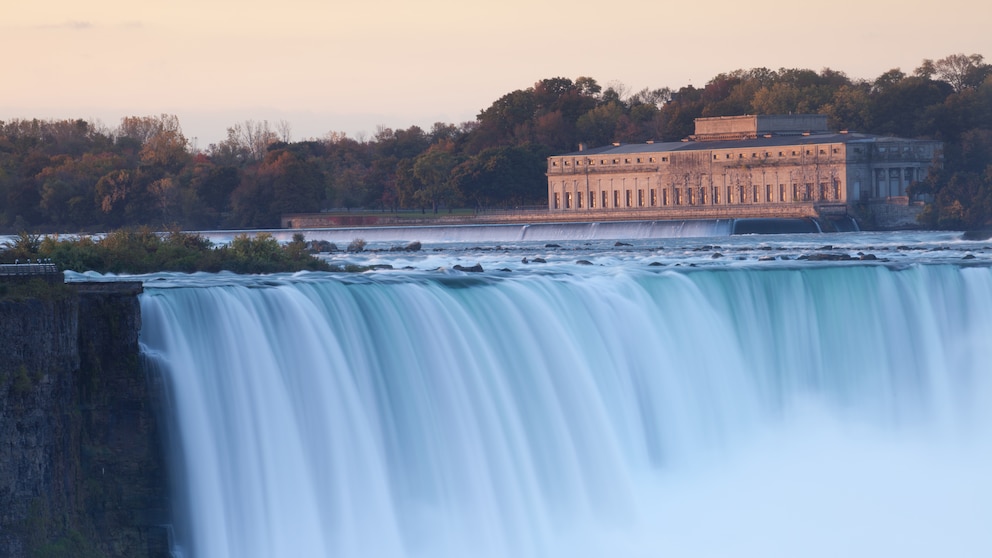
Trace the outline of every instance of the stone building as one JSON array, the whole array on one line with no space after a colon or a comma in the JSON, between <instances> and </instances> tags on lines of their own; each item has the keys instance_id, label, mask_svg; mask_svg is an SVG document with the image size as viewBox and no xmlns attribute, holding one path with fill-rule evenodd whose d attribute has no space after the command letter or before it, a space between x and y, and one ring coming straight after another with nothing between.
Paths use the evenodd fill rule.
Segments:
<instances>
[{"instance_id":1,"label":"stone building","mask_svg":"<svg viewBox=\"0 0 992 558\"><path fill-rule=\"evenodd\" d=\"M725 217L729 211L745 211L750 216L782 214L780 210L803 208L809 211L845 211L855 202L910 205L906 189L912 182L924 179L930 166L940 161L942 142L878 136L844 131L829 132L825 115L751 115L695 119L695 134L680 142L608 145L548 158L548 208L553 212L610 211L641 211L661 214L708 209Z\"/></svg>"}]
</instances>

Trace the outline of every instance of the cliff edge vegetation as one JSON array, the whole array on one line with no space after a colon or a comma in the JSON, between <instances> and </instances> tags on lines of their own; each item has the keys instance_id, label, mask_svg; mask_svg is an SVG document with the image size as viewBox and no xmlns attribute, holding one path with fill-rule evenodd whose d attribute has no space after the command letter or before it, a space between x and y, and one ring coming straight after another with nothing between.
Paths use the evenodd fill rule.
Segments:
<instances>
[{"instance_id":1,"label":"cliff edge vegetation","mask_svg":"<svg viewBox=\"0 0 992 558\"><path fill-rule=\"evenodd\" d=\"M161 234L146 228L117 230L99 238L86 236L72 239L62 239L51 236L42 237L22 232L15 241L5 243L0 252L0 263L8 263L44 260L49 261L63 271L139 274L163 271L194 272L199 271L211 272L228 271L239 273L263 273L309 271L333 271L330 265L312 254L303 235L296 235L291 243L281 244L271 235L263 233L254 236L238 235L227 245L216 245L202 235L180 231L173 231Z\"/></svg>"}]
</instances>

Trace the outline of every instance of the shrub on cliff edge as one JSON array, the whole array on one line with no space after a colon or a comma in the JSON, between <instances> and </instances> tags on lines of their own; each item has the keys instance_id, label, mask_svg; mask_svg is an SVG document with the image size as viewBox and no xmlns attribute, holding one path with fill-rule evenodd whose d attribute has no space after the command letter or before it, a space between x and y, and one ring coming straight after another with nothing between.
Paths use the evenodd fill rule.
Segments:
<instances>
[{"instance_id":1,"label":"shrub on cliff edge","mask_svg":"<svg viewBox=\"0 0 992 558\"><path fill-rule=\"evenodd\" d=\"M284 246L268 233L261 233L253 237L239 235L227 246L216 246L208 239L198 234L176 231L161 234L146 228L116 230L97 240L87 236L72 240L48 236L38 242L37 237L21 238L0 251L0 262L14 263L15 254L25 259L49 258L61 270L138 274L162 271L192 272L197 271L217 272L224 270L240 273L259 273L292 272L304 270L331 271L330 266L325 261L310 254L302 237Z\"/></svg>"}]
</instances>

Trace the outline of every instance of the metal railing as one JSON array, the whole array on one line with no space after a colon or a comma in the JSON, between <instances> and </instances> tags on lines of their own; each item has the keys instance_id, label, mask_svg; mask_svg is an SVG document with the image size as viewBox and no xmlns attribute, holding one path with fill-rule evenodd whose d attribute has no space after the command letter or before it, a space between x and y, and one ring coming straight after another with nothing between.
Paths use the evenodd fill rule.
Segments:
<instances>
[{"instance_id":1,"label":"metal railing","mask_svg":"<svg viewBox=\"0 0 992 558\"><path fill-rule=\"evenodd\" d=\"M12 264L0 264L0 279L19 279L24 280L34 278L41 278L50 282L54 282L62 279L62 273L57 266L49 261L30 261L23 263L19 262Z\"/></svg>"}]
</instances>

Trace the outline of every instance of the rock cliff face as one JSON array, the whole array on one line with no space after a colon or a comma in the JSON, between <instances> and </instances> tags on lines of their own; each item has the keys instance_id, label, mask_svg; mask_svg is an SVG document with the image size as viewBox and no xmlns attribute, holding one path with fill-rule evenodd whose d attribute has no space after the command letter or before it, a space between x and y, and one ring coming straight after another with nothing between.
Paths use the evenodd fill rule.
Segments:
<instances>
[{"instance_id":1,"label":"rock cliff face","mask_svg":"<svg viewBox=\"0 0 992 558\"><path fill-rule=\"evenodd\" d=\"M13 558L43 556L168 557L168 489L158 423L156 383L145 377L139 360L138 335L140 330L139 283L91 283L49 287L37 297L0 300L0 555Z\"/></svg>"}]
</instances>

